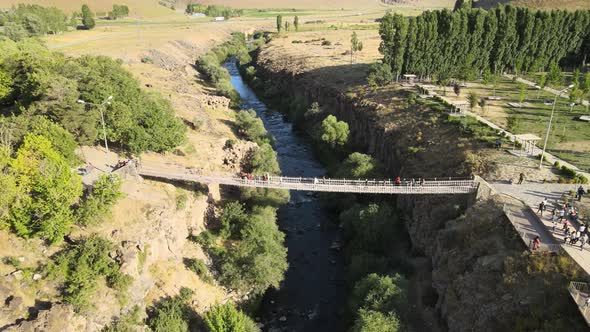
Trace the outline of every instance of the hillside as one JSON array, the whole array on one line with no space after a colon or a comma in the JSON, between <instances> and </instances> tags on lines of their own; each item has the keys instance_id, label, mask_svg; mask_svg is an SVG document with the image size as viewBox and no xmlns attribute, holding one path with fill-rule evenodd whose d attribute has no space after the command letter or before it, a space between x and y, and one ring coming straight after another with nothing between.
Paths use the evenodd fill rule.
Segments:
<instances>
[{"instance_id":1,"label":"hillside","mask_svg":"<svg viewBox=\"0 0 590 332\"><path fill-rule=\"evenodd\" d=\"M63 10L68 13L75 11L80 11L82 4L88 4L91 9L96 13L107 12L112 9L113 4L126 4L130 9L131 17L155 17L169 15L175 12L158 4L158 0L127 0L123 1L115 0L34 0L4 0L0 2L0 8L8 8L11 6L21 3L36 4L44 6L55 6Z\"/></svg>"},{"instance_id":2,"label":"hillside","mask_svg":"<svg viewBox=\"0 0 590 332\"><path fill-rule=\"evenodd\" d=\"M346 0L302 0L298 1L288 0L203 0L199 3L208 4L216 4L229 6L239 8L303 8L326 9L373 9L387 7L381 1L377 0L364 1ZM396 2L396 6L411 6L421 8L448 7L453 7L454 0L402 0ZM187 1L178 1L182 3Z\"/></svg>"}]
</instances>

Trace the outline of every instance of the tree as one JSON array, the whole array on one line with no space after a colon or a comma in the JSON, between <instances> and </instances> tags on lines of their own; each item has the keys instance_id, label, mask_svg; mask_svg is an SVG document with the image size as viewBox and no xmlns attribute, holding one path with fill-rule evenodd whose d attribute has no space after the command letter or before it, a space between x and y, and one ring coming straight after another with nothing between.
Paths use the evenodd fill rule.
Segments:
<instances>
[{"instance_id":1,"label":"tree","mask_svg":"<svg viewBox=\"0 0 590 332\"><path fill-rule=\"evenodd\" d=\"M351 36L351 65L354 61L354 56L355 52L359 52L362 51L363 47L363 46L362 42L358 40L358 37L355 31L354 30Z\"/></svg>"},{"instance_id":2,"label":"tree","mask_svg":"<svg viewBox=\"0 0 590 332\"><path fill-rule=\"evenodd\" d=\"M519 83L518 88L519 86L519 103L523 103L525 101L527 92L527 85L523 83Z\"/></svg>"},{"instance_id":3,"label":"tree","mask_svg":"<svg viewBox=\"0 0 590 332\"><path fill-rule=\"evenodd\" d=\"M93 303L91 298L98 284L98 279L102 277L107 279L120 278L119 266L114 260L109 257L109 253L114 247L113 243L95 234L83 239L74 245L70 245L65 249L57 254L54 260L50 262L47 268L49 277L64 284L63 296L66 302L73 305L77 311L91 307ZM115 285L111 282L108 282L109 285Z\"/></svg>"},{"instance_id":4,"label":"tree","mask_svg":"<svg viewBox=\"0 0 590 332\"><path fill-rule=\"evenodd\" d=\"M478 102L478 95L474 92L470 92L468 96L468 101L470 106L470 110L473 111L473 109L477 106Z\"/></svg>"},{"instance_id":5,"label":"tree","mask_svg":"<svg viewBox=\"0 0 590 332\"><path fill-rule=\"evenodd\" d=\"M400 323L398 319L394 315L390 314L384 314L379 312L368 310L361 309L357 317L351 330L353 332L398 332L400 329Z\"/></svg>"},{"instance_id":6,"label":"tree","mask_svg":"<svg viewBox=\"0 0 590 332\"><path fill-rule=\"evenodd\" d=\"M299 19L297 15L294 18L293 24L296 32L297 30L298 32L299 24Z\"/></svg>"},{"instance_id":7,"label":"tree","mask_svg":"<svg viewBox=\"0 0 590 332\"><path fill-rule=\"evenodd\" d=\"M582 90L587 97L590 98L590 72L589 72L584 75L584 79L582 87Z\"/></svg>"},{"instance_id":8,"label":"tree","mask_svg":"<svg viewBox=\"0 0 590 332\"><path fill-rule=\"evenodd\" d=\"M255 332L259 330L255 323L247 316L243 312L239 311L230 303L220 304L215 305L204 315L203 320L208 332Z\"/></svg>"},{"instance_id":9,"label":"tree","mask_svg":"<svg viewBox=\"0 0 590 332\"><path fill-rule=\"evenodd\" d=\"M284 25L285 29L285 31L289 31L290 29L290 22L286 21Z\"/></svg>"},{"instance_id":10,"label":"tree","mask_svg":"<svg viewBox=\"0 0 590 332\"><path fill-rule=\"evenodd\" d=\"M537 100L539 98L541 90L542 90L546 87L547 81L547 75L544 73L542 73L539 79L538 85L539 87L537 96Z\"/></svg>"},{"instance_id":11,"label":"tree","mask_svg":"<svg viewBox=\"0 0 590 332\"><path fill-rule=\"evenodd\" d=\"M151 310L151 312L147 320L147 325L155 332L185 332L189 330L189 326L190 316L194 314L186 303L192 296L192 290L182 287L178 296L170 298L166 298L155 305Z\"/></svg>"},{"instance_id":12,"label":"tree","mask_svg":"<svg viewBox=\"0 0 590 332\"><path fill-rule=\"evenodd\" d=\"M408 281L398 273L392 276L383 276L372 273L356 283L350 297L349 303L350 309L354 312L360 309L372 310L384 313L393 312L401 313L406 311Z\"/></svg>"},{"instance_id":13,"label":"tree","mask_svg":"<svg viewBox=\"0 0 590 332\"><path fill-rule=\"evenodd\" d=\"M84 28L89 30L94 28L96 24L95 22L94 15L88 6L88 5L84 4L81 9L82 13L82 24Z\"/></svg>"},{"instance_id":14,"label":"tree","mask_svg":"<svg viewBox=\"0 0 590 332\"><path fill-rule=\"evenodd\" d=\"M12 78L4 71L0 67L0 104L9 97L12 92Z\"/></svg>"},{"instance_id":15,"label":"tree","mask_svg":"<svg viewBox=\"0 0 590 332\"><path fill-rule=\"evenodd\" d=\"M493 94L495 97L496 93L496 89L500 78L498 74L494 73L491 72L489 68L488 68L484 71L482 83L485 85L491 85L493 89Z\"/></svg>"},{"instance_id":16,"label":"tree","mask_svg":"<svg viewBox=\"0 0 590 332\"><path fill-rule=\"evenodd\" d=\"M391 68L389 64L383 63L376 63L371 65L367 79L369 85L375 88L381 85L385 85L391 83L394 78Z\"/></svg>"},{"instance_id":17,"label":"tree","mask_svg":"<svg viewBox=\"0 0 590 332\"><path fill-rule=\"evenodd\" d=\"M406 18L399 14L391 14L389 11L383 18L380 24L379 33L381 37L382 41L379 48L380 53L384 55L383 62L389 65L396 77L396 81L397 81L402 71L403 67L408 29L408 22Z\"/></svg>"},{"instance_id":18,"label":"tree","mask_svg":"<svg viewBox=\"0 0 590 332\"><path fill-rule=\"evenodd\" d=\"M343 121L339 121L334 115L329 115L322 121L320 129L319 138L325 143L331 146L332 148L344 146L348 141L349 131L349 127L347 123Z\"/></svg>"},{"instance_id":19,"label":"tree","mask_svg":"<svg viewBox=\"0 0 590 332\"><path fill-rule=\"evenodd\" d=\"M37 236L53 243L61 241L69 229L74 219L71 207L82 194L82 186L80 177L72 172L65 158L52 148L51 142L42 136L30 134L24 138L24 143L18 150L15 158L10 165L10 170L15 173L19 197L11 208L9 220L13 228L18 235L26 238Z\"/></svg>"},{"instance_id":20,"label":"tree","mask_svg":"<svg viewBox=\"0 0 590 332\"><path fill-rule=\"evenodd\" d=\"M256 174L280 174L280 168L277 159L276 153L270 144L264 143L259 148L255 150L251 158L250 165L251 163L252 172Z\"/></svg>"},{"instance_id":21,"label":"tree","mask_svg":"<svg viewBox=\"0 0 590 332\"><path fill-rule=\"evenodd\" d=\"M241 231L241 239L235 247L225 253L222 258L220 281L227 286L242 292L252 292L260 295L270 287L278 287L288 266L286 249L283 245L284 239L284 234L280 232L276 223L276 210L270 207L261 207L255 206L249 219Z\"/></svg>"},{"instance_id":22,"label":"tree","mask_svg":"<svg viewBox=\"0 0 590 332\"><path fill-rule=\"evenodd\" d=\"M238 128L238 131L248 139L260 145L271 142L270 136L266 130L263 123L261 119L257 117L255 110L241 110L236 115L236 124Z\"/></svg>"},{"instance_id":23,"label":"tree","mask_svg":"<svg viewBox=\"0 0 590 332\"><path fill-rule=\"evenodd\" d=\"M336 176L340 178L375 178L382 177L384 173L384 169L380 162L369 155L356 152L354 152L347 157L342 163L336 172Z\"/></svg>"},{"instance_id":24,"label":"tree","mask_svg":"<svg viewBox=\"0 0 590 332\"><path fill-rule=\"evenodd\" d=\"M226 238L238 238L244 225L246 224L247 220L247 215L243 204L237 201L232 201L225 204L222 211L220 219L220 224L221 224L219 232L221 237Z\"/></svg>"},{"instance_id":25,"label":"tree","mask_svg":"<svg viewBox=\"0 0 590 332\"><path fill-rule=\"evenodd\" d=\"M549 68L549 72L547 76L547 83L557 87L561 86L563 83L563 73L557 62L556 63L555 61L551 63Z\"/></svg>"},{"instance_id":26,"label":"tree","mask_svg":"<svg viewBox=\"0 0 590 332\"><path fill-rule=\"evenodd\" d=\"M276 24L277 32L280 33L282 28L282 15L277 15L276 20Z\"/></svg>"},{"instance_id":27,"label":"tree","mask_svg":"<svg viewBox=\"0 0 590 332\"><path fill-rule=\"evenodd\" d=\"M122 182L119 176L115 174L103 174L95 181L91 192L80 205L76 213L77 219L77 223L85 226L97 223L109 213L111 208L123 195L120 191L120 189Z\"/></svg>"}]
</instances>

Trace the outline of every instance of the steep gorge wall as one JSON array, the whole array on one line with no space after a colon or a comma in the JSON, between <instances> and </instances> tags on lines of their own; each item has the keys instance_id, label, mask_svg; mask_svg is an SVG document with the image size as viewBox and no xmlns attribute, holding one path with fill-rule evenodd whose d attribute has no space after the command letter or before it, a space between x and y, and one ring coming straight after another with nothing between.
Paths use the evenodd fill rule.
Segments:
<instances>
[{"instance_id":1,"label":"steep gorge wall","mask_svg":"<svg viewBox=\"0 0 590 332\"><path fill-rule=\"evenodd\" d=\"M527 269L523 255L524 247L516 235L495 197L487 195L476 200L472 195L440 196L401 196L397 198L398 207L401 211L415 251L431 258L433 286L439 295L436 308L446 323L450 331L496 331L502 329L513 329L515 322L526 321L537 304L547 300L548 295L568 302L567 293L558 286L553 292L545 289L546 276L525 278L519 273ZM299 99L308 105L317 101L323 110L349 123L352 143L383 162L391 177L399 174L403 177L440 177L464 175L467 154L473 147L468 144L457 144L460 140L455 127L432 120L433 114L425 110L414 112L403 110L387 112L388 107L377 103L349 96L302 74L291 73L288 68L279 68L272 58L259 55L256 61L257 76L264 81L272 81L272 86L282 96ZM408 148L417 144L415 137L417 131L424 138L419 144L423 150L416 155L407 154ZM580 322L574 306L558 309L573 314L572 330L578 330ZM542 325L544 320L543 313L539 313L540 317L531 318L533 324Z\"/></svg>"}]
</instances>

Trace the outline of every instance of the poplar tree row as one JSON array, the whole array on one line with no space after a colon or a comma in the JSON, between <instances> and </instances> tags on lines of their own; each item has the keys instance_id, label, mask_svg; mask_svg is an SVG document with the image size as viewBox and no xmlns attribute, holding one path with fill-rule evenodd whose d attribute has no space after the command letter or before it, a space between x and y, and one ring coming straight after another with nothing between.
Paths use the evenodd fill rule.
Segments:
<instances>
[{"instance_id":1,"label":"poplar tree row","mask_svg":"<svg viewBox=\"0 0 590 332\"><path fill-rule=\"evenodd\" d=\"M415 74L420 76L455 77L465 79L475 78L487 69L497 73L506 72L516 73L546 70L552 62L571 67L583 66L590 55L590 10L573 12L561 10L545 11L533 11L526 8L499 5L494 9L487 11L482 9L460 8L454 11L449 10L427 11L416 17L408 18L398 14L387 13L382 19L379 32L382 40L379 50L384 56L383 63L389 65L396 78L402 73Z\"/></svg>"}]
</instances>

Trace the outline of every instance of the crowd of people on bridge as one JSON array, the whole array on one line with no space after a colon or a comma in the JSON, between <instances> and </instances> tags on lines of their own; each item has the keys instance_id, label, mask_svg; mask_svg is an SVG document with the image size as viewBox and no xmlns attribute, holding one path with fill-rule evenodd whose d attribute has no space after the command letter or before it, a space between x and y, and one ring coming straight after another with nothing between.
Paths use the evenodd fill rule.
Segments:
<instances>
[{"instance_id":1,"label":"crowd of people on bridge","mask_svg":"<svg viewBox=\"0 0 590 332\"><path fill-rule=\"evenodd\" d=\"M590 230L587 222L581 222L577 209L572 205L566 202L561 205L552 209L551 212L550 219L552 223L552 230L555 234L559 224L564 237L564 244L572 245L573 246L579 244L581 252L590 240ZM542 217L548 209L548 201L546 197L539 205L537 212ZM580 185L576 194L576 198L581 201L582 197L586 192Z\"/></svg>"}]
</instances>

